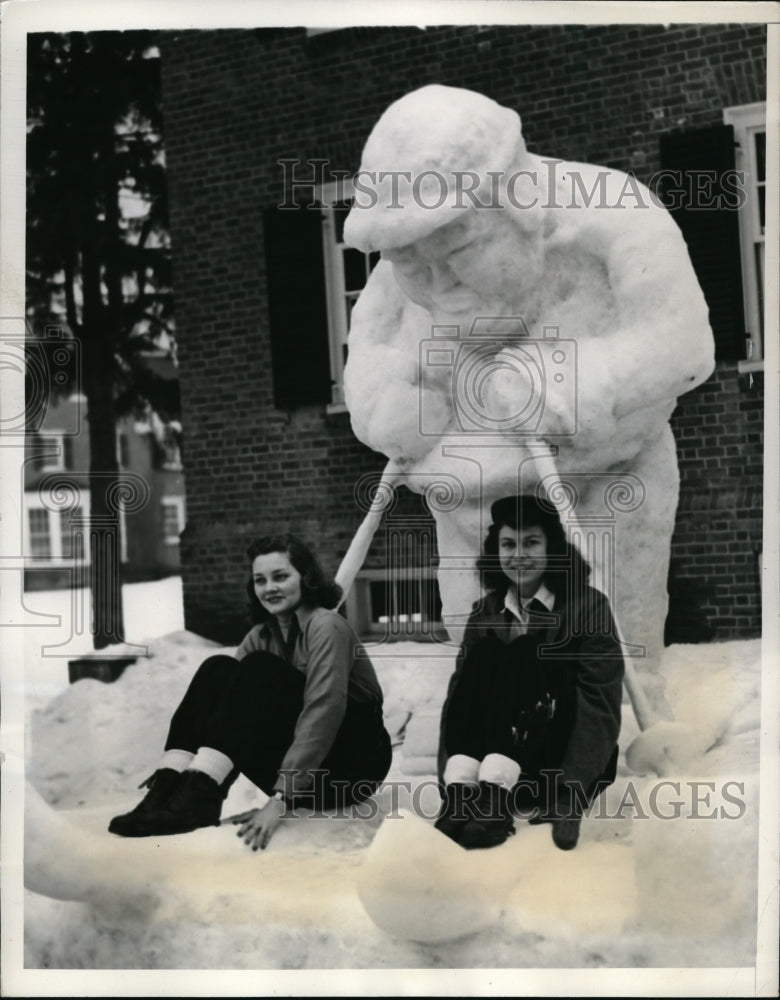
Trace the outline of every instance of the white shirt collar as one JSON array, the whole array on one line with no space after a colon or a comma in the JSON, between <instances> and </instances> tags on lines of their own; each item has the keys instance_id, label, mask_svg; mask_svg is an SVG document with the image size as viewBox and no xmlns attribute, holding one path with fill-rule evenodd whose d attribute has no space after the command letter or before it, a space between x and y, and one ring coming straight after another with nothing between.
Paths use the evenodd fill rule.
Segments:
<instances>
[{"instance_id":1,"label":"white shirt collar","mask_svg":"<svg viewBox=\"0 0 780 1000\"><path fill-rule=\"evenodd\" d=\"M505 595L504 606L516 619L521 621L527 618L528 614L528 606L532 600L538 600L545 606L548 612L552 612L555 601L555 596L543 582L532 597L524 601L521 608L514 590L509 587Z\"/></svg>"}]
</instances>

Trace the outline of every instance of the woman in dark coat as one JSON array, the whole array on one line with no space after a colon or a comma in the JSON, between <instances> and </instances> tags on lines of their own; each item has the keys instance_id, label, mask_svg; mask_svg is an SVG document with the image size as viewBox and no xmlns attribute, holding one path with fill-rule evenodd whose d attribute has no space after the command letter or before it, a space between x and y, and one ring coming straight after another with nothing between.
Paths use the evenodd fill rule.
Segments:
<instances>
[{"instance_id":1,"label":"woman in dark coat","mask_svg":"<svg viewBox=\"0 0 780 1000\"><path fill-rule=\"evenodd\" d=\"M438 773L445 786L445 801L436 827L466 848L488 847L503 843L514 830L513 814L532 809L531 822L551 822L554 843L563 850L576 847L583 808L615 779L624 664L619 640L607 597L587 584L590 568L567 539L555 508L547 501L526 495L503 498L491 506L492 521L479 564L487 594L472 610L442 713Z\"/></svg>"}]
</instances>

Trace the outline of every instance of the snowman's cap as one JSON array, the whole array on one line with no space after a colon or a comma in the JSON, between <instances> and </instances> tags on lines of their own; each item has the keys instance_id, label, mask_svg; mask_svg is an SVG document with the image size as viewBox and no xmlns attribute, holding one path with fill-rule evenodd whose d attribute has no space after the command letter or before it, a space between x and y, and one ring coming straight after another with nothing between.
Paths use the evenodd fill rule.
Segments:
<instances>
[{"instance_id":1,"label":"snowman's cap","mask_svg":"<svg viewBox=\"0 0 780 1000\"><path fill-rule=\"evenodd\" d=\"M478 200L482 205L495 203L496 180L488 172L502 174L514 166L525 151L519 114L480 94L466 89L431 84L410 93L390 105L377 122L366 143L359 172L355 178L355 200L344 227L344 238L348 244L366 252L408 245L458 217Z\"/></svg>"}]
</instances>

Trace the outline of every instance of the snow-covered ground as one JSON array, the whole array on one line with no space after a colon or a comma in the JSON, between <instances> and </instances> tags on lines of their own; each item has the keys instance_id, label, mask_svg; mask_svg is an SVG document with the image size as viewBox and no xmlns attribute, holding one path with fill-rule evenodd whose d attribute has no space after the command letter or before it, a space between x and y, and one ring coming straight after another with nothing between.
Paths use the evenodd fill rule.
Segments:
<instances>
[{"instance_id":1,"label":"snow-covered ground","mask_svg":"<svg viewBox=\"0 0 780 1000\"><path fill-rule=\"evenodd\" d=\"M295 817L284 821L266 852L250 853L229 825L174 837L129 842L106 833L108 818L138 801L137 785L154 767L170 715L197 665L215 646L182 629L175 581L165 580L127 597L128 639L147 643L150 657L141 659L112 686L85 679L71 686L53 667L34 662L28 680L31 703L27 777L31 784L26 831L25 966L30 969L358 969L739 967L755 962L760 661L758 640L667 649L664 670L678 720L707 735L705 750L665 781L630 774L623 760L617 781L583 825L580 845L568 854L554 848L547 828L518 823L518 835L493 852L466 852L447 841L430 865L420 865L430 828L404 811L432 816L436 800L430 767L420 766L433 742L436 715L453 662L448 648L404 642L376 650L375 662L386 697L386 719L398 745L389 779L364 816ZM371 921L357 895L372 864L385 862L397 850L398 882L412 893L407 931L421 938L432 883L438 913L450 920L456 903L441 908L452 884L467 892L477 933L454 942L420 943L386 933ZM232 790L223 815L230 815L262 797L242 778ZM400 733L411 713L419 726L405 758ZM621 745L627 747L639 730L626 704ZM150 622L166 634L148 640Z\"/></svg>"},{"instance_id":2,"label":"snow-covered ground","mask_svg":"<svg viewBox=\"0 0 780 1000\"><path fill-rule=\"evenodd\" d=\"M33 591L25 592L23 600L26 612L25 643L25 678L27 706L32 707L57 695L68 687L68 660L92 651L92 638L88 628L91 606L89 588L79 590ZM139 644L138 652L143 656L148 640L183 629L181 578L175 575L161 580L125 585L122 592L125 635L128 643Z\"/></svg>"}]
</instances>

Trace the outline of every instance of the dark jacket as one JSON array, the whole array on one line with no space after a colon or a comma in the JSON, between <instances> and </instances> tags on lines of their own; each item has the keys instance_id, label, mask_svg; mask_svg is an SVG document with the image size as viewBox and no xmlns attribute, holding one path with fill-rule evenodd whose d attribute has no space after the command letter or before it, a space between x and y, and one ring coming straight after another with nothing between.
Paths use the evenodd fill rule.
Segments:
<instances>
[{"instance_id":1,"label":"dark jacket","mask_svg":"<svg viewBox=\"0 0 780 1000\"><path fill-rule=\"evenodd\" d=\"M579 784L587 789L602 775L616 748L620 725L624 661L608 599L599 591L586 585L575 595L564 601L558 596L539 648L540 664L546 660L570 663L576 680L576 704L574 725L561 765L563 781ZM505 644L511 641L505 617L503 596L491 593L475 604L468 622L442 711L439 746L439 776L441 780L447 757L444 748L444 731L449 701L469 651L481 640L492 634Z\"/></svg>"}]
</instances>

